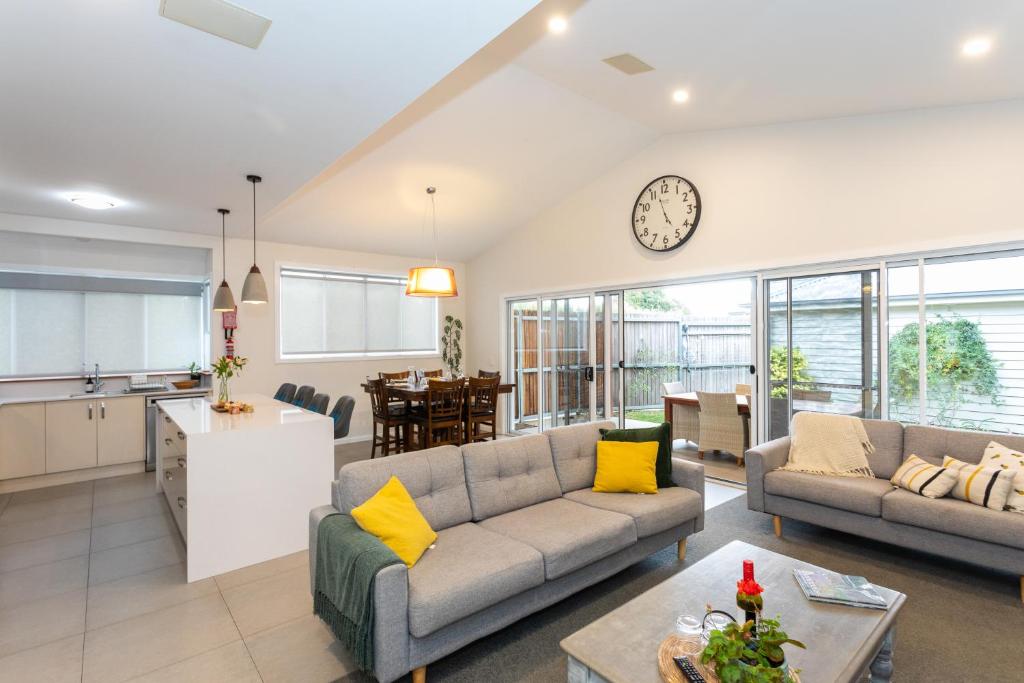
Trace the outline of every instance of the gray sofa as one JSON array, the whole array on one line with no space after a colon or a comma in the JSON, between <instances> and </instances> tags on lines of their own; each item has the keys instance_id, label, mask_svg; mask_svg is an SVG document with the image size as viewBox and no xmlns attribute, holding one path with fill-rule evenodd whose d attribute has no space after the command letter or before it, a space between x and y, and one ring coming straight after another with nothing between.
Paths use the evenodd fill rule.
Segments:
<instances>
[{"instance_id":1,"label":"gray sofa","mask_svg":"<svg viewBox=\"0 0 1024 683\"><path fill-rule=\"evenodd\" d=\"M328 514L346 513L369 498L394 474L401 480L438 536L437 542L410 570L403 564L388 566L377 575L374 587L374 676L386 683L412 671L414 681L424 681L427 664L616 573L668 545L678 543L680 560L684 558L686 536L704 528L704 474L701 466L674 458L671 478L679 487L661 489L657 495L592 493L599 428L615 427L611 422L567 426L532 435L455 447L447 446L348 464L341 469L333 487L333 504L310 511L311 591L313 586L318 524Z\"/></svg>"},{"instance_id":2,"label":"gray sofa","mask_svg":"<svg viewBox=\"0 0 1024 683\"><path fill-rule=\"evenodd\" d=\"M828 477L776 470L788 461L789 437L773 440L747 451L748 508L774 515L775 535L782 534L782 518L787 517L898 545L1020 575L1022 597L1024 601L1024 514L992 510L950 497L931 499L894 487L888 480L911 453L939 465L946 454L968 463L979 463L985 447L994 440L1016 450L1024 450L1024 436L966 431L916 425L904 426L894 421L862 420L876 452L868 458L876 479Z\"/></svg>"}]
</instances>

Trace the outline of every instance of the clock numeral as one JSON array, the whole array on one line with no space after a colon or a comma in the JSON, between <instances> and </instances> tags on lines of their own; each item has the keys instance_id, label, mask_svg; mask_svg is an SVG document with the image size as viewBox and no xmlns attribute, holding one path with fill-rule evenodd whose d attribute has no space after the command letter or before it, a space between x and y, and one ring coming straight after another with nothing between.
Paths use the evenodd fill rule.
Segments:
<instances>
[{"instance_id":1,"label":"clock numeral","mask_svg":"<svg viewBox=\"0 0 1024 683\"><path fill-rule=\"evenodd\" d=\"M639 217L639 221L641 224L645 223L646 219L646 215L642 215Z\"/></svg>"},{"instance_id":2,"label":"clock numeral","mask_svg":"<svg viewBox=\"0 0 1024 683\"><path fill-rule=\"evenodd\" d=\"M652 201L656 199L656 196L653 188L652 188L648 190L650 197Z\"/></svg>"},{"instance_id":3,"label":"clock numeral","mask_svg":"<svg viewBox=\"0 0 1024 683\"><path fill-rule=\"evenodd\" d=\"M657 241L658 233L653 233L653 238L651 243L652 247Z\"/></svg>"},{"instance_id":4,"label":"clock numeral","mask_svg":"<svg viewBox=\"0 0 1024 683\"><path fill-rule=\"evenodd\" d=\"M688 192L683 192L682 197L684 202L687 202L688 200Z\"/></svg>"},{"instance_id":5,"label":"clock numeral","mask_svg":"<svg viewBox=\"0 0 1024 683\"><path fill-rule=\"evenodd\" d=\"M661 194L668 194L669 189L668 186L667 182L663 182L661 189Z\"/></svg>"},{"instance_id":6,"label":"clock numeral","mask_svg":"<svg viewBox=\"0 0 1024 683\"><path fill-rule=\"evenodd\" d=\"M681 234L679 229L678 228L674 230L675 234L675 238L677 239L679 239L681 238Z\"/></svg>"},{"instance_id":7,"label":"clock numeral","mask_svg":"<svg viewBox=\"0 0 1024 683\"><path fill-rule=\"evenodd\" d=\"M642 211L646 212L650 210L652 204L648 203L644 203L642 204L641 205Z\"/></svg>"},{"instance_id":8,"label":"clock numeral","mask_svg":"<svg viewBox=\"0 0 1024 683\"><path fill-rule=\"evenodd\" d=\"M667 235L665 237L664 235L663 242L664 246L667 246L669 243L669 239Z\"/></svg>"},{"instance_id":9,"label":"clock numeral","mask_svg":"<svg viewBox=\"0 0 1024 683\"><path fill-rule=\"evenodd\" d=\"M692 214L693 210L693 206L692 204L688 204L687 207L687 214Z\"/></svg>"},{"instance_id":10,"label":"clock numeral","mask_svg":"<svg viewBox=\"0 0 1024 683\"><path fill-rule=\"evenodd\" d=\"M648 228L645 227L642 233L642 236L647 236L649 232Z\"/></svg>"}]
</instances>

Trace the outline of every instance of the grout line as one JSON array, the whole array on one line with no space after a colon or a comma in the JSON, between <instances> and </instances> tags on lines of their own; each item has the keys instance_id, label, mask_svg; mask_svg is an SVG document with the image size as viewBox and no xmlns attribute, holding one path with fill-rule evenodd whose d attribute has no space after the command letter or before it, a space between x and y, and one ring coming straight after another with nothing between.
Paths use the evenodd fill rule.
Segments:
<instances>
[{"instance_id":1,"label":"grout line","mask_svg":"<svg viewBox=\"0 0 1024 683\"><path fill-rule=\"evenodd\" d=\"M90 589L90 574L92 554L91 555L92 543L92 528L93 513L95 509L95 480L93 480L92 488L92 504L90 510L89 543L89 549L88 562L86 568L86 577L85 588L86 592L85 601L85 608L82 627L83 629L80 683L84 683L84 675L85 655L87 636L88 612L88 608Z\"/></svg>"},{"instance_id":2,"label":"grout line","mask_svg":"<svg viewBox=\"0 0 1024 683\"><path fill-rule=\"evenodd\" d=\"M214 580L214 583L217 588L217 594L221 599L238 633L244 648L257 673L258 678L261 682L264 680L257 664L252 656L245 638L241 633L241 631L233 614L230 607L226 601L219 585Z\"/></svg>"},{"instance_id":3,"label":"grout line","mask_svg":"<svg viewBox=\"0 0 1024 683\"><path fill-rule=\"evenodd\" d=\"M72 559L90 554L88 547L85 552L74 555L48 560L6 570L0 570L0 576L10 572L37 567ZM80 529L42 538L8 544L0 547L4 549L4 552L10 552L12 546L19 545L25 543L32 543L43 540L50 539L55 539L60 536L65 536L80 533L84 531L88 531L90 535L90 549L91 547L91 529Z\"/></svg>"}]
</instances>

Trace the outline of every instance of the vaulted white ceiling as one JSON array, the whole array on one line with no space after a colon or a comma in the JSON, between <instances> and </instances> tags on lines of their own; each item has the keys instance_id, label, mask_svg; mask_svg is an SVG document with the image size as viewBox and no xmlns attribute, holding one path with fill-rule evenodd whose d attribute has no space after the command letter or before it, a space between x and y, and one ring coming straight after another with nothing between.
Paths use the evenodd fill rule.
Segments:
<instances>
[{"instance_id":1,"label":"vaulted white ceiling","mask_svg":"<svg viewBox=\"0 0 1024 683\"><path fill-rule=\"evenodd\" d=\"M831 0L629 0L547 0L534 7L536 0L448 0L444 3L236 0L275 22L256 52L159 18L156 2L16 1L0 25L0 211L87 219L198 232L218 232L216 206L236 208L234 234L247 234L249 192L244 173L260 172L261 238L350 249L425 256L433 253L424 224L427 185L436 185L441 258L464 260L628 156L671 133L1024 97L1024 4L1016 0ZM55 196L64 190L96 190L127 200L121 209L90 213ZM654 66L654 71L627 77L600 60L628 52ZM960 54L962 41L977 34L993 38L992 54L971 61ZM567 15L570 28L562 35L548 34L545 22L555 12ZM675 105L669 96L676 87L688 89L690 102Z\"/></svg>"}]
</instances>

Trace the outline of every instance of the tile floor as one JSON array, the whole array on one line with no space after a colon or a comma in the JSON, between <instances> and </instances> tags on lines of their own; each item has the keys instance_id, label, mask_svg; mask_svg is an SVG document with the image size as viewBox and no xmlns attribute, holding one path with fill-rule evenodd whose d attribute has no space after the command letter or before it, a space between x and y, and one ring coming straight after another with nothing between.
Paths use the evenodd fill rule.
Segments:
<instances>
[{"instance_id":1,"label":"tile floor","mask_svg":"<svg viewBox=\"0 0 1024 683\"><path fill-rule=\"evenodd\" d=\"M152 474L139 474L0 496L0 683L43 680L55 682L188 681L192 683L232 681L334 681L354 672L349 657L313 613L308 587L308 554L303 552L190 584L185 582L185 551L163 498L154 492ZM746 489L708 481L706 508L744 494ZM337 446L336 465L368 457L368 443Z\"/></svg>"}]
</instances>

